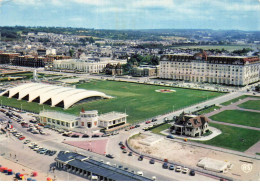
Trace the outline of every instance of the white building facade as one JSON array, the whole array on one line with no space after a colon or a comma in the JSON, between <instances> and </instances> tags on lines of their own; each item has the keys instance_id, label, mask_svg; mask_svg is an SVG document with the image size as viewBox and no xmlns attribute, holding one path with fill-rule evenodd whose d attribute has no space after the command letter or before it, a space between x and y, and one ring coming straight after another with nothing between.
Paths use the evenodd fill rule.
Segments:
<instances>
[{"instance_id":1,"label":"white building facade","mask_svg":"<svg viewBox=\"0 0 260 184\"><path fill-rule=\"evenodd\" d=\"M259 57L250 57L212 56L207 56L205 52L193 55L169 55L163 56L160 62L160 78L167 79L180 80L192 82L201 82L221 84L240 86L244 86L251 83L258 82L260 78L260 64Z\"/></svg>"},{"instance_id":2,"label":"white building facade","mask_svg":"<svg viewBox=\"0 0 260 184\"><path fill-rule=\"evenodd\" d=\"M83 127L89 129L100 127L101 128L110 129L127 123L127 114L118 112L111 112L99 115L97 110L87 111L86 112L83 108L80 113L80 117L60 112L47 110L41 111L39 114L40 123L41 123L45 125L49 125L52 127L62 128L63 129L70 130L77 127Z\"/></svg>"},{"instance_id":3,"label":"white building facade","mask_svg":"<svg viewBox=\"0 0 260 184\"><path fill-rule=\"evenodd\" d=\"M53 61L53 67L52 65L53 70L68 70L80 72L89 73L101 73L108 63L114 65L115 63L115 65L119 63L122 64L126 64L126 60L113 60L110 58L87 58L83 59L75 59L57 60Z\"/></svg>"}]
</instances>

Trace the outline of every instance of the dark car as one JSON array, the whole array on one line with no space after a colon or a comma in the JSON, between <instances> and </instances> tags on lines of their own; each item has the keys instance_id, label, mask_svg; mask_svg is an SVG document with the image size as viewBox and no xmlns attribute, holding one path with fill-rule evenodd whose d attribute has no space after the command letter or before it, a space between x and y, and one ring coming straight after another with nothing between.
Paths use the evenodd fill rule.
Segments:
<instances>
[{"instance_id":1,"label":"dark car","mask_svg":"<svg viewBox=\"0 0 260 184\"><path fill-rule=\"evenodd\" d=\"M164 162L165 163L161 166L165 169L168 169L168 163Z\"/></svg>"},{"instance_id":2,"label":"dark car","mask_svg":"<svg viewBox=\"0 0 260 184\"><path fill-rule=\"evenodd\" d=\"M142 161L144 157L142 156L144 155L140 155L138 159L140 161Z\"/></svg>"},{"instance_id":3,"label":"dark car","mask_svg":"<svg viewBox=\"0 0 260 184\"><path fill-rule=\"evenodd\" d=\"M57 151L50 151L49 156L51 156L55 155Z\"/></svg>"},{"instance_id":4,"label":"dark car","mask_svg":"<svg viewBox=\"0 0 260 184\"><path fill-rule=\"evenodd\" d=\"M188 173L192 176L195 176L195 171L194 170L190 170L190 173Z\"/></svg>"},{"instance_id":5,"label":"dark car","mask_svg":"<svg viewBox=\"0 0 260 184\"><path fill-rule=\"evenodd\" d=\"M126 167L123 169L127 171L129 169Z\"/></svg>"},{"instance_id":6,"label":"dark car","mask_svg":"<svg viewBox=\"0 0 260 184\"><path fill-rule=\"evenodd\" d=\"M137 128L141 126L138 124L134 126L136 127L134 128Z\"/></svg>"},{"instance_id":7,"label":"dark car","mask_svg":"<svg viewBox=\"0 0 260 184\"><path fill-rule=\"evenodd\" d=\"M134 154L131 152L129 152L128 156L132 156Z\"/></svg>"},{"instance_id":8,"label":"dark car","mask_svg":"<svg viewBox=\"0 0 260 184\"><path fill-rule=\"evenodd\" d=\"M102 137L108 137L108 135L106 134L102 134L101 138Z\"/></svg>"},{"instance_id":9,"label":"dark car","mask_svg":"<svg viewBox=\"0 0 260 184\"><path fill-rule=\"evenodd\" d=\"M124 167L121 165L119 165L118 168L120 168L120 169Z\"/></svg>"},{"instance_id":10,"label":"dark car","mask_svg":"<svg viewBox=\"0 0 260 184\"><path fill-rule=\"evenodd\" d=\"M172 135L168 135L165 137L172 139L174 139L174 136Z\"/></svg>"},{"instance_id":11,"label":"dark car","mask_svg":"<svg viewBox=\"0 0 260 184\"><path fill-rule=\"evenodd\" d=\"M86 134L84 134L83 136L82 134L82 138L88 138L90 136Z\"/></svg>"},{"instance_id":12,"label":"dark car","mask_svg":"<svg viewBox=\"0 0 260 184\"><path fill-rule=\"evenodd\" d=\"M174 165L170 165L169 168L169 170L174 170Z\"/></svg>"},{"instance_id":13,"label":"dark car","mask_svg":"<svg viewBox=\"0 0 260 184\"><path fill-rule=\"evenodd\" d=\"M47 150L45 153L45 155L49 155L51 151L52 150Z\"/></svg>"},{"instance_id":14,"label":"dark car","mask_svg":"<svg viewBox=\"0 0 260 184\"><path fill-rule=\"evenodd\" d=\"M152 158L149 162L150 164L154 164L155 162L154 158L153 160Z\"/></svg>"},{"instance_id":15,"label":"dark car","mask_svg":"<svg viewBox=\"0 0 260 184\"><path fill-rule=\"evenodd\" d=\"M114 156L110 154L106 154L106 157L113 159L114 157Z\"/></svg>"},{"instance_id":16,"label":"dark car","mask_svg":"<svg viewBox=\"0 0 260 184\"><path fill-rule=\"evenodd\" d=\"M64 133L62 135L67 137L71 137L69 136L71 135Z\"/></svg>"},{"instance_id":17,"label":"dark car","mask_svg":"<svg viewBox=\"0 0 260 184\"><path fill-rule=\"evenodd\" d=\"M79 138L79 135L75 134L74 134L70 137L75 138Z\"/></svg>"},{"instance_id":18,"label":"dark car","mask_svg":"<svg viewBox=\"0 0 260 184\"><path fill-rule=\"evenodd\" d=\"M154 118L150 121L154 122L157 121L157 120L158 119Z\"/></svg>"},{"instance_id":19,"label":"dark car","mask_svg":"<svg viewBox=\"0 0 260 184\"><path fill-rule=\"evenodd\" d=\"M91 138L101 137L99 135L95 134L91 136L93 137Z\"/></svg>"},{"instance_id":20,"label":"dark car","mask_svg":"<svg viewBox=\"0 0 260 184\"><path fill-rule=\"evenodd\" d=\"M121 142L120 140L119 145L122 146L123 144L122 140Z\"/></svg>"}]
</instances>

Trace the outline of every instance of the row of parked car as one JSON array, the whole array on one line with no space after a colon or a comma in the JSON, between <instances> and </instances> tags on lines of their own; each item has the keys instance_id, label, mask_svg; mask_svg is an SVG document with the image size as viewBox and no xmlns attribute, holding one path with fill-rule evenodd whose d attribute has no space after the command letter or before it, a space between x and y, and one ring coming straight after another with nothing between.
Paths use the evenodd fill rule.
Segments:
<instances>
[{"instance_id":1,"label":"row of parked car","mask_svg":"<svg viewBox=\"0 0 260 184\"><path fill-rule=\"evenodd\" d=\"M176 166L176 167L172 164L168 164L167 160L166 159L162 166L162 168L171 170L175 170L177 172L181 172L185 174L188 173L192 176L195 176L195 171L193 170L189 170L188 168L184 167L183 168L180 166ZM126 148L126 147L123 143L122 141L120 142L119 143L120 148L123 150L123 153L127 153ZM139 161L143 161L144 157L143 155L140 155L138 158ZM155 160L154 159L150 159L149 163L151 164L155 164ZM133 154L134 153L130 152L129 151L128 156L132 156Z\"/></svg>"},{"instance_id":2,"label":"row of parked car","mask_svg":"<svg viewBox=\"0 0 260 184\"><path fill-rule=\"evenodd\" d=\"M35 143L31 143L29 146L29 148L30 148L40 154L42 154L52 156L56 154L58 152L54 150L51 150L41 147ZM30 140L27 140L23 143L26 144L27 144L31 142Z\"/></svg>"}]
</instances>

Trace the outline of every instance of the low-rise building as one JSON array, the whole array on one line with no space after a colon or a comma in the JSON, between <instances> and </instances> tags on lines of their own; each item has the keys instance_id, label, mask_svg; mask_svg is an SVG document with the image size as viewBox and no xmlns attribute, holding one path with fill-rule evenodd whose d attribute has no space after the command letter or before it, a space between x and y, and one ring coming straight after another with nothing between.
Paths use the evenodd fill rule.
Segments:
<instances>
[{"instance_id":1,"label":"low-rise building","mask_svg":"<svg viewBox=\"0 0 260 184\"><path fill-rule=\"evenodd\" d=\"M49 126L65 129L72 129L76 127L83 127L89 129L100 127L101 128L110 129L121 125L126 124L128 115L124 113L116 112L111 112L99 115L97 110L87 111L86 112L83 108L80 113L80 117L60 112L47 110L41 111L39 115L40 123L51 125Z\"/></svg>"},{"instance_id":2,"label":"low-rise building","mask_svg":"<svg viewBox=\"0 0 260 184\"><path fill-rule=\"evenodd\" d=\"M175 122L170 129L171 133L179 135L182 135L194 137L200 136L209 131L209 119L203 115L198 115L200 116L189 114L185 114L184 112L182 113L181 113L179 117L176 118Z\"/></svg>"},{"instance_id":3,"label":"low-rise building","mask_svg":"<svg viewBox=\"0 0 260 184\"><path fill-rule=\"evenodd\" d=\"M158 76L159 74L159 64L158 66L142 65L138 67L134 67L132 71L132 76L140 77L144 76L145 77L154 76Z\"/></svg>"}]
</instances>

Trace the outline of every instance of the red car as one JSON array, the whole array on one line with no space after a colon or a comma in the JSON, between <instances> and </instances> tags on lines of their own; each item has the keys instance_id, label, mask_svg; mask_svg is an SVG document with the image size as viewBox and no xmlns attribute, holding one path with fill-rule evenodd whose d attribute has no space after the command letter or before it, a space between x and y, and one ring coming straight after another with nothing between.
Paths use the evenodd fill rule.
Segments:
<instances>
[{"instance_id":1,"label":"red car","mask_svg":"<svg viewBox=\"0 0 260 184\"><path fill-rule=\"evenodd\" d=\"M121 147L121 149L125 149L126 148L123 144Z\"/></svg>"},{"instance_id":2,"label":"red car","mask_svg":"<svg viewBox=\"0 0 260 184\"><path fill-rule=\"evenodd\" d=\"M136 127L132 126L131 125L130 129L134 129Z\"/></svg>"},{"instance_id":3,"label":"red car","mask_svg":"<svg viewBox=\"0 0 260 184\"><path fill-rule=\"evenodd\" d=\"M148 124L152 122L151 121L147 121L144 123Z\"/></svg>"},{"instance_id":4,"label":"red car","mask_svg":"<svg viewBox=\"0 0 260 184\"><path fill-rule=\"evenodd\" d=\"M24 138L26 137L22 136L18 138L20 139L18 140L21 140L26 139Z\"/></svg>"}]
</instances>

